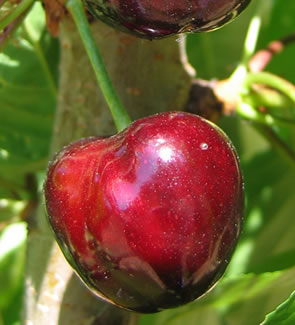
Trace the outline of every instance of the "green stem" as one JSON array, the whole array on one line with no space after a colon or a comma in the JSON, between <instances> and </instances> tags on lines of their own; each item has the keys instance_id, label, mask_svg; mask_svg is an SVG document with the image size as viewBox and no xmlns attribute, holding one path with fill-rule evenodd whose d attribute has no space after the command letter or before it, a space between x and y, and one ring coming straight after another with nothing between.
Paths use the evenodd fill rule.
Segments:
<instances>
[{"instance_id":1,"label":"green stem","mask_svg":"<svg viewBox=\"0 0 295 325\"><path fill-rule=\"evenodd\" d=\"M262 84L269 87L273 88L281 92L291 99L294 103L295 101L295 86L291 83L280 77L275 75L268 72L260 72L258 73L248 73L246 77L244 82L244 86L248 88L253 84Z\"/></svg>"},{"instance_id":2,"label":"green stem","mask_svg":"<svg viewBox=\"0 0 295 325\"><path fill-rule=\"evenodd\" d=\"M125 109L121 103L118 96L113 87L98 49L95 42L88 23L82 4L80 0L68 0L66 6L70 12L75 22L85 48L88 55L96 76L99 85L109 107L114 120L116 126L119 131L129 125L131 121Z\"/></svg>"},{"instance_id":3,"label":"green stem","mask_svg":"<svg viewBox=\"0 0 295 325\"><path fill-rule=\"evenodd\" d=\"M255 52L256 47L259 34L261 26L261 17L258 15L256 15L251 19L245 40L244 45L243 53L241 63L246 67L248 66L248 62Z\"/></svg>"},{"instance_id":4,"label":"green stem","mask_svg":"<svg viewBox=\"0 0 295 325\"><path fill-rule=\"evenodd\" d=\"M256 105L249 103L243 102L238 105L237 109L237 113L241 116L246 119L273 127L278 125L284 127L294 127L295 125L295 120L290 119L277 116L271 114L267 114L261 113L256 109Z\"/></svg>"},{"instance_id":5,"label":"green stem","mask_svg":"<svg viewBox=\"0 0 295 325\"><path fill-rule=\"evenodd\" d=\"M23 13L32 5L35 0L23 0L18 6L0 21L0 31L4 30L4 28L14 21L16 19Z\"/></svg>"},{"instance_id":6,"label":"green stem","mask_svg":"<svg viewBox=\"0 0 295 325\"><path fill-rule=\"evenodd\" d=\"M241 95L245 92L244 85L244 81L247 75L248 71L248 65L251 58L254 54L256 50L257 43L261 28L263 18L265 14L266 8L270 6L262 1L257 4L256 11L255 15L251 18L245 39L244 44L242 56L240 62L229 78L229 81L231 85L233 90L237 95L237 96Z\"/></svg>"},{"instance_id":7,"label":"green stem","mask_svg":"<svg viewBox=\"0 0 295 325\"><path fill-rule=\"evenodd\" d=\"M261 19L260 10L258 10L258 13L251 19L245 39L243 51L242 58L239 64L232 74L230 78L229 78L235 86L236 91L241 92L243 83L248 71L248 63L250 59L255 52L256 47L259 34L261 26Z\"/></svg>"},{"instance_id":8,"label":"green stem","mask_svg":"<svg viewBox=\"0 0 295 325\"><path fill-rule=\"evenodd\" d=\"M281 109L279 110L285 109L292 106L293 105L292 101L282 93L270 88L260 87L258 89L254 89L250 92L249 97L250 97L252 102L256 107L263 106L272 109Z\"/></svg>"}]
</instances>

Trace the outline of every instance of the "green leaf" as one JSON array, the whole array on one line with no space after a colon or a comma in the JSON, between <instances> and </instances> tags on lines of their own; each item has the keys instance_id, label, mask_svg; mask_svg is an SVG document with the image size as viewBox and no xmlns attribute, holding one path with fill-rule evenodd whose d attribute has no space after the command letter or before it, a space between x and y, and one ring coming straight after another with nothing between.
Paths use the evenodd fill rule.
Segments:
<instances>
[{"instance_id":1,"label":"green leaf","mask_svg":"<svg viewBox=\"0 0 295 325\"><path fill-rule=\"evenodd\" d=\"M240 155L244 177L246 194L246 198L245 221L240 241L228 270L232 275L247 272L268 272L277 271L294 266L294 259L282 260L285 253L295 250L294 233L295 229L295 225L293 221L294 202L295 198L294 187L295 171L285 164L284 160L271 147L249 124L236 118L226 118L222 120L221 125L231 138L237 149ZM277 265L271 264L274 258L278 263L278 255L281 261ZM264 263L264 268L260 268Z\"/></svg>"},{"instance_id":2,"label":"green leaf","mask_svg":"<svg viewBox=\"0 0 295 325\"><path fill-rule=\"evenodd\" d=\"M295 265L295 249L292 249L275 255L273 255L267 258L260 263L255 264L248 268L248 271L256 273L273 272L275 271L287 269Z\"/></svg>"},{"instance_id":3,"label":"green leaf","mask_svg":"<svg viewBox=\"0 0 295 325\"><path fill-rule=\"evenodd\" d=\"M274 273L270 273L257 275L253 274L243 274L229 278L223 278L212 291L205 295L205 296L194 302L179 308L165 311L155 315L145 315L141 317L139 325L153 324L158 325L169 325L196 324L196 320L203 325L220 325L222 318L226 317L226 313L230 314L231 309L235 306L242 306L254 299L267 293L277 286L277 281L285 281L284 278L280 272L276 272Z\"/></svg>"},{"instance_id":4,"label":"green leaf","mask_svg":"<svg viewBox=\"0 0 295 325\"><path fill-rule=\"evenodd\" d=\"M267 315L265 321L261 324L264 325L294 325L295 323L295 290L288 299L276 308L276 310Z\"/></svg>"},{"instance_id":5,"label":"green leaf","mask_svg":"<svg viewBox=\"0 0 295 325\"><path fill-rule=\"evenodd\" d=\"M56 93L58 73L59 53L58 41L50 36L46 28L46 22L44 10L40 2L36 2L20 27L16 32L13 39L7 43L4 52L0 54L0 99L1 103L0 118L0 198L24 199L23 191L27 191L25 184L26 173L33 173L47 167L47 159L52 132L54 115L56 103Z\"/></svg>"},{"instance_id":6,"label":"green leaf","mask_svg":"<svg viewBox=\"0 0 295 325\"><path fill-rule=\"evenodd\" d=\"M26 27L26 29L29 29L29 33L31 38L32 39L36 42L39 42L46 27L46 23L44 18L44 10L41 4L39 3L38 3L31 9L30 13L26 18L24 23Z\"/></svg>"},{"instance_id":7,"label":"green leaf","mask_svg":"<svg viewBox=\"0 0 295 325\"><path fill-rule=\"evenodd\" d=\"M2 312L3 320L3 325L20 325L21 323L21 316L22 308L24 293L24 287L25 286L21 285L13 297L13 303L9 304ZM0 319L0 324L2 325L1 322L1 318ZM1 314L0 312L0 318Z\"/></svg>"},{"instance_id":8,"label":"green leaf","mask_svg":"<svg viewBox=\"0 0 295 325\"><path fill-rule=\"evenodd\" d=\"M197 308L192 311L186 311L188 312L183 311L179 312L173 310L171 311L163 312L159 314L155 315L150 315L142 316L140 319L139 325L184 325L182 324L190 325L194 325L198 324L203 325L215 325L219 324L219 316L217 311L209 307L200 306L202 307Z\"/></svg>"}]
</instances>

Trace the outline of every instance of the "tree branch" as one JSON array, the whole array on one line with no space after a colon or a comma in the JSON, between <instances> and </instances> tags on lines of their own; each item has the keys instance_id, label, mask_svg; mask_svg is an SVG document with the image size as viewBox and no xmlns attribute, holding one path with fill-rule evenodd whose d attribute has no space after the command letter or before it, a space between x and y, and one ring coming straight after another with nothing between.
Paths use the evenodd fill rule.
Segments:
<instances>
[{"instance_id":1,"label":"tree branch","mask_svg":"<svg viewBox=\"0 0 295 325\"><path fill-rule=\"evenodd\" d=\"M277 40L270 42L268 46L264 49L259 50L251 59L249 62L249 70L254 73L258 72L263 71L273 58L276 55L283 51L286 47L294 42L295 42L295 33L293 33L279 40Z\"/></svg>"}]
</instances>

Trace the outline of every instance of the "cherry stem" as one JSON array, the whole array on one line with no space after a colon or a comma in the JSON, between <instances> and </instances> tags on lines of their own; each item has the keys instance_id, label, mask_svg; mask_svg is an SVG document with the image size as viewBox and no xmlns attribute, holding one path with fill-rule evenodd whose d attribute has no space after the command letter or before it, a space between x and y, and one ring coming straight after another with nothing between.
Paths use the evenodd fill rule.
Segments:
<instances>
[{"instance_id":1,"label":"cherry stem","mask_svg":"<svg viewBox=\"0 0 295 325\"><path fill-rule=\"evenodd\" d=\"M254 105L254 106L258 107L262 106L267 108L268 109L278 109L283 110L292 106L293 105L292 101L283 94L275 89L267 88L262 85L258 85L254 87L252 87L252 91L249 94L249 96Z\"/></svg>"},{"instance_id":2,"label":"cherry stem","mask_svg":"<svg viewBox=\"0 0 295 325\"><path fill-rule=\"evenodd\" d=\"M261 17L257 15L252 18L252 19L249 25L249 26L245 40L244 45L242 60L241 64L243 64L246 68L248 65L248 63L255 51L261 26Z\"/></svg>"},{"instance_id":3,"label":"cherry stem","mask_svg":"<svg viewBox=\"0 0 295 325\"><path fill-rule=\"evenodd\" d=\"M248 120L250 120L254 122L258 122L262 124L269 125L267 126L273 127L278 125L284 127L290 127L290 126L294 127L295 125L295 120L282 117L278 116L268 113L269 112L265 113L260 112L256 109L256 105L251 103L251 101L248 103L244 102L239 104L237 108L237 113L241 116Z\"/></svg>"},{"instance_id":4,"label":"cherry stem","mask_svg":"<svg viewBox=\"0 0 295 325\"><path fill-rule=\"evenodd\" d=\"M262 84L277 90L284 94L289 98L295 103L295 86L291 83L284 79L271 73L267 72L260 72L258 73L248 73L244 81L244 85L246 88L250 88L253 84Z\"/></svg>"},{"instance_id":5,"label":"cherry stem","mask_svg":"<svg viewBox=\"0 0 295 325\"><path fill-rule=\"evenodd\" d=\"M98 49L92 34L84 9L80 0L67 0L66 6L73 18L93 68L99 85L103 94L108 105L114 120L118 132L128 126L132 122L121 102L118 96L113 87L112 83L105 67L105 65L101 56Z\"/></svg>"},{"instance_id":6,"label":"cherry stem","mask_svg":"<svg viewBox=\"0 0 295 325\"><path fill-rule=\"evenodd\" d=\"M255 16L251 19L245 39L244 44L242 57L240 62L232 74L229 79L231 80L233 85L235 85L235 88L238 93L242 90L242 85L245 77L248 71L248 62L255 52L260 31L261 27L262 16L265 9L265 4L263 3L258 5L257 11Z\"/></svg>"},{"instance_id":7,"label":"cherry stem","mask_svg":"<svg viewBox=\"0 0 295 325\"><path fill-rule=\"evenodd\" d=\"M281 94L295 103L295 86L291 83L280 77L275 75L268 72L260 72L258 73L248 73L244 81L244 89L249 89L255 85L261 85L269 87L278 92L277 95ZM277 124L287 126L294 125L294 120L281 118L277 116L266 113L262 113L257 110L257 102L255 102L255 96L248 96L248 93L243 96L242 94L243 101L240 102L237 108L237 112L242 116L253 121L260 122L270 126L273 126ZM277 96L278 104L282 104L287 103L282 98ZM271 107L271 105L262 105L265 106ZM267 92L267 96L271 93Z\"/></svg>"},{"instance_id":8,"label":"cherry stem","mask_svg":"<svg viewBox=\"0 0 295 325\"><path fill-rule=\"evenodd\" d=\"M2 19L0 21L0 31L2 31L11 23L27 10L33 3L36 0L24 0L20 2L21 3L6 16Z\"/></svg>"}]
</instances>

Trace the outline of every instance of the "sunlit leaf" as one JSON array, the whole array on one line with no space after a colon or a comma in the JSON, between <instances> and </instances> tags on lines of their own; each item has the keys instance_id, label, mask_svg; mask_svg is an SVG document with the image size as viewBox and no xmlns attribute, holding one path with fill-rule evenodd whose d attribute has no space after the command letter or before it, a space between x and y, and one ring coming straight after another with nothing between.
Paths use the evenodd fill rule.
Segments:
<instances>
[{"instance_id":1,"label":"sunlit leaf","mask_svg":"<svg viewBox=\"0 0 295 325\"><path fill-rule=\"evenodd\" d=\"M262 325L279 325L277 324L284 325L291 325L295 324L295 292L293 292L289 298L283 303L279 306L278 306L276 310L266 316L266 318Z\"/></svg>"},{"instance_id":2,"label":"sunlit leaf","mask_svg":"<svg viewBox=\"0 0 295 325\"><path fill-rule=\"evenodd\" d=\"M14 295L22 284L23 275L25 259L25 246L27 233L26 224L27 223L21 222L7 226L0 234L0 293L1 291L0 300L0 309L4 309L11 301Z\"/></svg>"},{"instance_id":3,"label":"sunlit leaf","mask_svg":"<svg viewBox=\"0 0 295 325\"><path fill-rule=\"evenodd\" d=\"M23 24L16 32L14 38L9 42L0 56L0 100L1 104L0 113L0 198L24 199L23 192L27 190L25 186L25 175L47 167L47 159L53 124L53 118L56 104L57 72L59 53L58 41L50 36L46 29L45 15L41 2L36 2Z\"/></svg>"}]
</instances>

